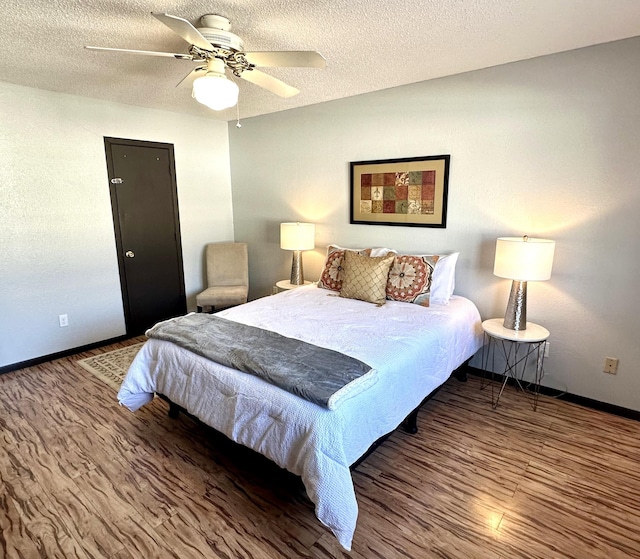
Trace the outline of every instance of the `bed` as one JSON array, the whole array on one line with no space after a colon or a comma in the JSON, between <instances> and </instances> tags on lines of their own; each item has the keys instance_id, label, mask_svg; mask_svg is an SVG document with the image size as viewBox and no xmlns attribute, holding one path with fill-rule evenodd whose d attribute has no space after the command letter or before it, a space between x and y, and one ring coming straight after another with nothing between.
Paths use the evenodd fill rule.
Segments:
<instances>
[{"instance_id":1,"label":"bed","mask_svg":"<svg viewBox=\"0 0 640 559\"><path fill-rule=\"evenodd\" d=\"M260 299L217 313L218 317L272 331L282 335L343 353L370 365L369 378L361 390L347 392L333 410L320 406L281 389L255 376L225 367L167 341L149 338L135 358L118 394L119 402L134 412L160 394L233 440L258 452L282 467L301 477L318 519L331 530L343 547L349 551L356 526L358 510L350 468L377 440L394 430L431 393L449 378L452 372L476 353L482 343L481 322L477 307L467 298L453 295L447 305L424 306L391 300L379 307L362 301L338 297L336 293L313 284Z\"/></svg>"}]
</instances>

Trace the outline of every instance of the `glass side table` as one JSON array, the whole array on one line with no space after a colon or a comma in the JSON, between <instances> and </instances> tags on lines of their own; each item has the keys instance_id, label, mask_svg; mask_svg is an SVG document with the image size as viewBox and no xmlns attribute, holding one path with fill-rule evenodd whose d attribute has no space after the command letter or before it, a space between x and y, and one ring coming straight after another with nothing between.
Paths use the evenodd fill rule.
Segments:
<instances>
[{"instance_id":1,"label":"glass side table","mask_svg":"<svg viewBox=\"0 0 640 559\"><path fill-rule=\"evenodd\" d=\"M537 408L540 384L544 373L544 360L546 343L550 334L548 330L541 326L527 321L525 330L516 331L503 327L503 318L486 319L482 324L484 335L484 344L482 350L482 365L483 371L491 371L492 403L493 410L497 407L502 394L507 382L512 379L528 398L535 412ZM499 391L495 397L493 379L495 368L496 350L504 362L503 380ZM533 391L526 389L523 385L528 363L535 359L535 377L533 381ZM480 389L485 389L487 384L483 382Z\"/></svg>"}]
</instances>

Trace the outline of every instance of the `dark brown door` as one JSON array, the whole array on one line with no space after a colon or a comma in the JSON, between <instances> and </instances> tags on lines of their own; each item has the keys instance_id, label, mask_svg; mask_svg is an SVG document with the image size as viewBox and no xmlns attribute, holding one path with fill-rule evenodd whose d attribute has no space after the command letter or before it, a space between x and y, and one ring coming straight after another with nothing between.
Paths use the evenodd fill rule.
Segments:
<instances>
[{"instance_id":1,"label":"dark brown door","mask_svg":"<svg viewBox=\"0 0 640 559\"><path fill-rule=\"evenodd\" d=\"M173 145L160 143L111 138L105 138L105 146L112 208L127 331L128 336L138 335L157 322L186 312L186 305L177 198Z\"/></svg>"}]
</instances>

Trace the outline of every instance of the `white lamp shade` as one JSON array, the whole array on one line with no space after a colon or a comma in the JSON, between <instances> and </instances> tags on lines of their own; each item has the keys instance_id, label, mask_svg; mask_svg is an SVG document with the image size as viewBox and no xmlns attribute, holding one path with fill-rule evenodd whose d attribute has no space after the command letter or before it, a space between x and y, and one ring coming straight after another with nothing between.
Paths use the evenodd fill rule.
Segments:
<instances>
[{"instance_id":1,"label":"white lamp shade","mask_svg":"<svg viewBox=\"0 0 640 559\"><path fill-rule=\"evenodd\" d=\"M497 239L494 268L494 276L520 281L537 281L548 280L551 275L555 246L555 242L551 240L523 237L505 237Z\"/></svg>"},{"instance_id":2,"label":"white lamp shade","mask_svg":"<svg viewBox=\"0 0 640 559\"><path fill-rule=\"evenodd\" d=\"M208 72L207 74L196 79L193 83L192 96L199 102L214 110L218 111L235 106L237 103L239 91L238 85L234 82L226 78L225 74L221 74L214 72Z\"/></svg>"},{"instance_id":3,"label":"white lamp shade","mask_svg":"<svg viewBox=\"0 0 640 559\"><path fill-rule=\"evenodd\" d=\"M310 223L299 223L281 223L280 228L280 245L283 250L310 250L315 248L315 225Z\"/></svg>"}]
</instances>

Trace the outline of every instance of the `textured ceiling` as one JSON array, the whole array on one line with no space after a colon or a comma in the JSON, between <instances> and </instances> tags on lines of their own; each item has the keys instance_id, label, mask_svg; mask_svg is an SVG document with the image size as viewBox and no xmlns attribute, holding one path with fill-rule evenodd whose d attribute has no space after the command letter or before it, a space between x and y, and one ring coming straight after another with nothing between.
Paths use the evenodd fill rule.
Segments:
<instances>
[{"instance_id":1,"label":"textured ceiling","mask_svg":"<svg viewBox=\"0 0 640 559\"><path fill-rule=\"evenodd\" d=\"M194 62L84 50L84 45L186 53L189 45L149 14L153 11L181 16L195 25L202 14L219 13L231 19L233 31L244 40L245 50L317 50L325 56L328 66L324 69L279 68L263 70L302 90L295 98L283 99L241 79L239 109L242 118L269 113L553 53L640 35L640 0L200 0L160 2L148 0L3 0L0 10L0 80L31 87L226 120L236 119L235 108L217 114L192 100L189 89L174 87L193 68Z\"/></svg>"}]
</instances>

